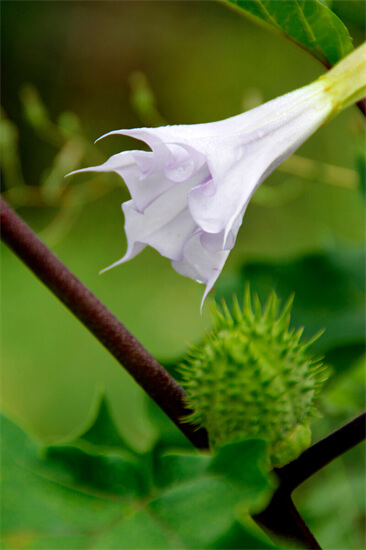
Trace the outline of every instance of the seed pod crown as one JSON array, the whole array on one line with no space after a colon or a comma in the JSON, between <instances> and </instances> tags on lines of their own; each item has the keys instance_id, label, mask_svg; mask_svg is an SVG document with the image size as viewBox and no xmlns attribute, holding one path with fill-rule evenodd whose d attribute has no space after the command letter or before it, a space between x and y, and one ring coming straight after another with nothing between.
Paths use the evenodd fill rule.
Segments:
<instances>
[{"instance_id":1,"label":"seed pod crown","mask_svg":"<svg viewBox=\"0 0 366 550\"><path fill-rule=\"evenodd\" d=\"M183 385L188 393L187 402L193 413L187 420L207 429L211 446L215 447L253 437L265 439L268 444L269 458L273 466L284 464L297 457L310 443L310 434L309 420L315 410L313 402L327 376L325 367L319 360L311 358L308 353L309 346L320 337L320 333L307 342L301 342L302 329L295 331L289 328L293 298L289 300L281 312L279 300L274 292L270 295L263 313L258 297L254 297L253 309L248 286L242 309L235 298L231 314L225 304L220 308L215 305L214 312L215 327L204 338L200 345L191 347L181 368L184 380Z\"/></svg>"}]
</instances>

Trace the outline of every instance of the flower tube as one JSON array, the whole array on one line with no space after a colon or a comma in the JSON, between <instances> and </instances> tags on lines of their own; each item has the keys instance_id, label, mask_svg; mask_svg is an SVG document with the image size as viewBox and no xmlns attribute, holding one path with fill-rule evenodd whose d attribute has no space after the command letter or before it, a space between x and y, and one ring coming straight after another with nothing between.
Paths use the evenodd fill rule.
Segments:
<instances>
[{"instance_id":1,"label":"flower tube","mask_svg":"<svg viewBox=\"0 0 366 550\"><path fill-rule=\"evenodd\" d=\"M264 179L311 135L340 109L361 97L365 87L365 45L354 52L325 75L311 84L282 96L245 113L217 122L192 125L181 125L113 131L101 137L118 134L132 137L147 144L151 151L125 151L112 156L103 165L82 169L77 172L116 172L124 179L132 198L122 205L128 246L125 256L110 267L121 264L139 254L148 245L171 260L173 268L179 273L206 285L202 303L218 277L234 244L246 209L252 195Z\"/></svg>"}]
</instances>

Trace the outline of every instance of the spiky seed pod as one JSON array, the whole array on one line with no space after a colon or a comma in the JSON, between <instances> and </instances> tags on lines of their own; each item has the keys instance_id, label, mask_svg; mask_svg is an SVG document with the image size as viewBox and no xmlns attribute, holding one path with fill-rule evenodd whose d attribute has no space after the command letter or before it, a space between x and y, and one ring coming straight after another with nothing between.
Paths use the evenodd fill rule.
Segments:
<instances>
[{"instance_id":1,"label":"spiky seed pod","mask_svg":"<svg viewBox=\"0 0 366 550\"><path fill-rule=\"evenodd\" d=\"M310 443L309 417L315 412L313 402L322 384L327 379L326 368L319 360L309 357L308 350L311 344L319 338L320 334L306 342L300 342L302 330L296 332L289 327L293 297L288 302L279 314L280 303L274 291L270 296L263 313L259 298L255 296L252 308L249 286L245 292L243 309L235 298L231 314L224 302L222 308L215 307L214 312L215 327L205 338L200 345L191 347L181 369L184 380L183 384L188 394L187 402L193 413L187 420L207 429L211 446L215 447L252 437L264 438L268 443L269 458L273 466L282 465L297 457Z\"/></svg>"}]
</instances>

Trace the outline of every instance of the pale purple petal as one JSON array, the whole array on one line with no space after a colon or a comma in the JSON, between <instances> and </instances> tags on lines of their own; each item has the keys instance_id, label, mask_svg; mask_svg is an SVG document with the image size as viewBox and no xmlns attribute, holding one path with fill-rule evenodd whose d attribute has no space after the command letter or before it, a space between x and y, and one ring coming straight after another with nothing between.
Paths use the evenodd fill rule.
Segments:
<instances>
[{"instance_id":1,"label":"pale purple petal","mask_svg":"<svg viewBox=\"0 0 366 550\"><path fill-rule=\"evenodd\" d=\"M111 157L104 163L98 166L90 167L78 170L68 175L86 172L115 172L123 178L128 188L137 210L141 212L157 197L164 193L175 184L172 181L165 177L163 173L159 172L150 175L148 181L143 181L141 170L139 166L143 166L146 168L150 166L149 171L151 170L151 163L154 159L153 152L133 151L129 151L116 154Z\"/></svg>"},{"instance_id":2,"label":"pale purple petal","mask_svg":"<svg viewBox=\"0 0 366 550\"><path fill-rule=\"evenodd\" d=\"M173 175L178 167L189 163L191 170L187 177L195 173L205 162L205 156L183 139L181 142L177 142L172 135L171 141L169 134L164 130L171 127L167 126L162 128L144 128L128 130L118 130L110 132L102 136L99 140L112 135L122 135L132 137L140 140L146 143L150 148L154 154L154 162L150 170L160 169L164 168L168 173L170 168ZM174 181L182 181L182 175L180 174L177 179L171 178Z\"/></svg>"},{"instance_id":3,"label":"pale purple petal","mask_svg":"<svg viewBox=\"0 0 366 550\"><path fill-rule=\"evenodd\" d=\"M204 191L203 187L197 186L190 192L189 207L196 222L205 232L218 233L225 228L227 235L238 217L244 210L255 190L271 171L303 143L324 121L329 114L331 106L320 97L318 88L314 91L306 87L279 98L235 118L234 128L238 128L240 118L242 133L236 136L234 132L228 136L224 135L218 136L213 139L204 139L197 145L207 156L207 160L211 175L217 186L216 192L209 196ZM225 127L232 118L225 121Z\"/></svg>"},{"instance_id":4,"label":"pale purple petal","mask_svg":"<svg viewBox=\"0 0 366 550\"><path fill-rule=\"evenodd\" d=\"M189 181L170 188L167 192L161 195L141 212L136 209L133 200L123 204L123 209L125 216L125 227L128 243L128 250L122 261L130 259L137 249L136 243L153 246L164 256L178 260L182 258L184 243L196 228L196 224L190 215L187 206L187 197L191 182Z\"/></svg>"},{"instance_id":5,"label":"pale purple petal","mask_svg":"<svg viewBox=\"0 0 366 550\"><path fill-rule=\"evenodd\" d=\"M201 242L204 247L208 250L212 252L217 252L221 250L231 250L234 246L236 240L237 234L242 223L245 210L240 213L235 221L232 226L230 230L227 231L226 228L218 233L212 233L202 232L201 237Z\"/></svg>"},{"instance_id":6,"label":"pale purple petal","mask_svg":"<svg viewBox=\"0 0 366 550\"><path fill-rule=\"evenodd\" d=\"M151 150L126 152L115 155L99 167L88 168L80 171L116 172L124 179L131 194L131 200L123 204L128 245L126 255L113 266L135 257L147 244L172 260L172 266L179 273L205 284L206 288L202 303L218 277L234 244L246 209L252 195L268 174L303 143L329 116L332 111L332 101L324 91L325 82L317 82L269 102L253 110L222 121L205 124L173 126L115 131L105 135L120 134L138 139L146 143Z\"/></svg>"},{"instance_id":7,"label":"pale purple petal","mask_svg":"<svg viewBox=\"0 0 366 550\"><path fill-rule=\"evenodd\" d=\"M189 212L188 208L178 214L169 222L150 235L144 238L144 242L148 245L156 249L162 256L179 261L183 259L183 248L185 243L190 236L197 228L197 227Z\"/></svg>"},{"instance_id":8,"label":"pale purple petal","mask_svg":"<svg viewBox=\"0 0 366 550\"><path fill-rule=\"evenodd\" d=\"M212 288L222 270L230 251L224 251L212 252L203 247L201 241L201 231L197 231L186 242L183 249L184 261L173 261L172 266L180 274L194 279L198 282L204 283L206 287L202 301L202 305L207 295Z\"/></svg>"},{"instance_id":9,"label":"pale purple petal","mask_svg":"<svg viewBox=\"0 0 366 550\"><path fill-rule=\"evenodd\" d=\"M118 171L135 165L135 159L133 153L129 151L125 151L114 155L110 157L107 161L100 165L81 169L74 171L68 174L67 177L77 174L87 172L107 172L114 171L118 173L120 172Z\"/></svg>"}]
</instances>

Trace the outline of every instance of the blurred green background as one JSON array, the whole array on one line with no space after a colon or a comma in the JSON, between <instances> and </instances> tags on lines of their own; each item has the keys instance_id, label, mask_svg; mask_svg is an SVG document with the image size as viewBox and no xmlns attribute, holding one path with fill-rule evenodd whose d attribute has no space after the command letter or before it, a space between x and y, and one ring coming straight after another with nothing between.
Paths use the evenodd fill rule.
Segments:
<instances>
[{"instance_id":1,"label":"blurred green background","mask_svg":"<svg viewBox=\"0 0 366 550\"><path fill-rule=\"evenodd\" d=\"M273 286L284 300L295 290L294 323L306 326L307 335L324 326L327 330L318 348L334 371L322 404L324 416L313 424L317 438L358 412L364 403L363 349L364 321L364 203L362 189L364 138L362 115L355 107L347 110L310 138L299 150L292 163L276 171L257 192L248 209L236 245L201 317L199 311L203 287L175 273L167 260L148 248L132 261L100 276L98 272L121 257L126 248L120 204L129 197L123 182L115 175L81 175L64 181L63 175L75 168L96 164L120 150L140 146L128 138L112 137L93 146L94 139L113 129L150 125L208 122L229 117L315 80L324 70L320 63L291 42L240 16L223 4L212 2L97 1L45 2L2 1L2 166L4 195L56 254L117 316L148 349L170 369L183 355L189 342L198 341L203 330L210 328L209 301L224 296L229 302L234 291L242 295L246 279L264 297ZM7 248L2 245L2 409L41 442L56 442L84 425L98 393L105 390L122 434L136 450L147 450L167 425L136 384ZM358 539L345 518L334 532L335 519L324 502L325 519L322 524L312 503L320 500L304 487L302 497L309 521L318 524L331 547L358 547ZM365 3L338 1L332 7L345 21L357 46L364 38ZM352 486L359 487L357 479L345 486L339 464L333 477L341 480L336 498L355 499ZM345 460L357 462L356 475L362 470L359 450ZM360 521L358 511L351 521Z\"/></svg>"}]
</instances>

